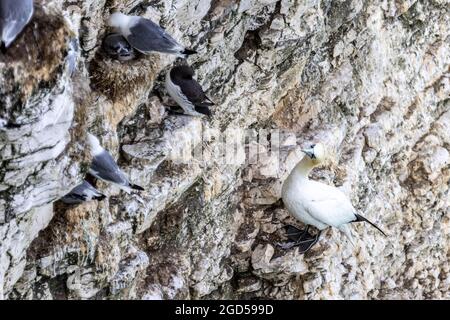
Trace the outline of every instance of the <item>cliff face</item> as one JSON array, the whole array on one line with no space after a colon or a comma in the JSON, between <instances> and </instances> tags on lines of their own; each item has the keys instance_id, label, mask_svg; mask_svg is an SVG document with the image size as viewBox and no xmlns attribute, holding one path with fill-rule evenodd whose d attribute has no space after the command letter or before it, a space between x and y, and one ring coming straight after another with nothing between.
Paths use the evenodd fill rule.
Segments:
<instances>
[{"instance_id":1,"label":"cliff face","mask_svg":"<svg viewBox=\"0 0 450 320\"><path fill-rule=\"evenodd\" d=\"M422 1L296 0L154 0L53 1L40 0L33 20L10 50L0 57L0 298L33 299L128 298L134 299L213 298L249 298L258 297L282 299L359 298L450 298L449 222L450 144L450 2L443 0ZM358 210L388 232L387 239L365 224L353 225L358 240L355 248L336 230L329 229L312 250L303 256L296 249L282 250L275 244L285 241L283 226L294 222L280 201L281 182L302 156L298 147L310 142L324 141L335 160L313 172L313 178L341 187ZM102 56L99 49L107 30L105 22L112 8L148 17L164 26L178 41L199 52L187 60L195 69L197 78L216 104L212 121L167 114L164 105L170 105L163 88L164 74L176 58L155 53L124 64ZM75 207L56 201L82 181L90 160L83 143L87 129L99 137L134 183L144 186L145 191L127 194L108 184L99 181L96 187L109 196L102 202L91 201ZM246 162L223 160L224 137L235 137L247 135ZM197 156L186 157L190 150Z\"/></svg>"}]
</instances>

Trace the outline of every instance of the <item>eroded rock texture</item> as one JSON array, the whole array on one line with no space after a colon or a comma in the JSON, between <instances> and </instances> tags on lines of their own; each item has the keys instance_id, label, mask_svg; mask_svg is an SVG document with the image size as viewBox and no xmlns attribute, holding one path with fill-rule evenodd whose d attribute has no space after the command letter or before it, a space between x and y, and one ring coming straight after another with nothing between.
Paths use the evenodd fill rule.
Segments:
<instances>
[{"instance_id":1,"label":"eroded rock texture","mask_svg":"<svg viewBox=\"0 0 450 320\"><path fill-rule=\"evenodd\" d=\"M34 19L9 51L0 57L0 299L121 299L229 298L324 299L450 298L449 222L450 144L450 2L445 0L420 1L304 0L225 0L85 1L39 0ZM355 248L336 230L328 230L315 248L304 256L295 249L281 250L276 244L285 241L283 225L294 222L280 202L281 183L300 157L299 146L318 140L326 143L335 160L313 172L313 177L344 189L358 210L388 231L387 239L365 224L354 225L354 232L359 237ZM148 17L165 27L178 41L200 52L187 60L195 69L198 80L217 105L211 121L166 113L169 103L162 85L166 71L176 58L155 54L124 63L110 60L100 52L102 38L109 32L104 23L113 9ZM147 190L128 194L100 181L96 186L109 196L106 200L71 207L56 201L84 178L90 159L83 145L86 129L97 135L136 184ZM248 143L246 150L255 150L244 163L222 160L221 138L242 134L248 128L260 134L270 131L269 142L275 143L274 129L280 130L281 152L272 154L260 140ZM206 155L180 162L180 155L194 147Z\"/></svg>"}]
</instances>

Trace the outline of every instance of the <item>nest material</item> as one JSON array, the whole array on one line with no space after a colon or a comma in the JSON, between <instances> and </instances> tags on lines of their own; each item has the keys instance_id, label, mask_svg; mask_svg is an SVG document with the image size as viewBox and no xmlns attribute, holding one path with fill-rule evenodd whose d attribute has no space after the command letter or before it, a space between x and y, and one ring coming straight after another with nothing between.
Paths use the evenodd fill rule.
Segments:
<instances>
[{"instance_id":1,"label":"nest material","mask_svg":"<svg viewBox=\"0 0 450 320\"><path fill-rule=\"evenodd\" d=\"M121 62L110 58L100 52L90 64L91 84L93 89L102 93L113 101L122 100L128 95L136 91L141 88L150 87L158 72L157 67L160 57L156 55L144 56L139 57L135 60Z\"/></svg>"},{"instance_id":2,"label":"nest material","mask_svg":"<svg viewBox=\"0 0 450 320\"><path fill-rule=\"evenodd\" d=\"M68 48L68 41L70 37L70 31L63 18L59 15L44 12L41 8L37 7L33 16L30 22L7 50L5 54L0 54L0 82L2 82L0 89L0 98L5 110L12 106L22 108L34 92L46 87L52 87L56 80L63 70L62 66L65 62L64 58L67 54Z\"/></svg>"}]
</instances>

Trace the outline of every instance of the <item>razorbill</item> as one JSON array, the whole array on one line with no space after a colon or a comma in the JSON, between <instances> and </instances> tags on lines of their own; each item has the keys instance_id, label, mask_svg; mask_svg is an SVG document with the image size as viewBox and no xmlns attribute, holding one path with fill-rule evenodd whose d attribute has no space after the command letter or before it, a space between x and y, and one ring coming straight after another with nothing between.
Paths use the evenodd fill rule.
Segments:
<instances>
[{"instance_id":1,"label":"razorbill","mask_svg":"<svg viewBox=\"0 0 450 320\"><path fill-rule=\"evenodd\" d=\"M207 97L202 88L194 78L194 71L190 66L184 65L174 67L166 73L165 86L168 93L184 111L185 114L204 117L203 115L211 116L210 107L215 104Z\"/></svg>"}]
</instances>

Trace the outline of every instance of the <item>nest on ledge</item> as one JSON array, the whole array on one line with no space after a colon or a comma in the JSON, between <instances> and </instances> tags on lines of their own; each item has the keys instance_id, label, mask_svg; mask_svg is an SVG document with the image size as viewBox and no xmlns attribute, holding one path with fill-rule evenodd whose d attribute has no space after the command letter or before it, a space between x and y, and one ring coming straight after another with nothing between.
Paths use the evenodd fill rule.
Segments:
<instances>
[{"instance_id":1,"label":"nest on ledge","mask_svg":"<svg viewBox=\"0 0 450 320\"><path fill-rule=\"evenodd\" d=\"M100 92L113 101L121 100L129 94L137 91L142 88L150 87L158 72L159 55L155 54L146 56L138 55L135 60L123 61L113 60L100 50L90 64L91 84L93 90Z\"/></svg>"}]
</instances>

